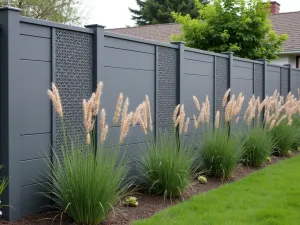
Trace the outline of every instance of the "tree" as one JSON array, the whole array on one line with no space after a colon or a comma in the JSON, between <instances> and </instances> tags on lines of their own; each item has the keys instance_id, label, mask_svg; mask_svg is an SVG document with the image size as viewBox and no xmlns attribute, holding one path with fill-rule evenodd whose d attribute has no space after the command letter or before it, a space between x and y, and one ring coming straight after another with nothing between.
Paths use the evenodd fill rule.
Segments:
<instances>
[{"instance_id":1,"label":"tree","mask_svg":"<svg viewBox=\"0 0 300 225\"><path fill-rule=\"evenodd\" d=\"M270 4L266 3L262 0L213 0L212 4L204 5L198 2L197 5L199 9L199 15L195 20L189 15L181 15L177 12L172 13L174 19L181 24L183 33L180 35L171 37L175 40L180 40L185 41L187 46L204 50L216 52L222 52L231 51L237 56L252 59L260 59L264 58L270 60L278 58L277 53L282 51L281 45L287 39L287 35L280 36L273 31L271 23L267 16L270 14Z\"/></svg>"},{"instance_id":2,"label":"tree","mask_svg":"<svg viewBox=\"0 0 300 225\"><path fill-rule=\"evenodd\" d=\"M174 11L185 15L189 14L192 18L196 18L198 15L198 8L196 7L195 0L136 0L137 5L141 9L137 10L129 8L130 12L133 13L132 19L135 20L137 25L159 24L166 23L171 23L175 22L171 14ZM202 4L206 4L210 1L206 0L202 0Z\"/></svg>"},{"instance_id":3,"label":"tree","mask_svg":"<svg viewBox=\"0 0 300 225\"><path fill-rule=\"evenodd\" d=\"M82 0L26 0L0 0L0 6L8 5L22 9L21 10L21 15L37 19L41 19L46 20L63 23L80 24L82 17L81 18L82 12L80 11L81 1Z\"/></svg>"}]
</instances>

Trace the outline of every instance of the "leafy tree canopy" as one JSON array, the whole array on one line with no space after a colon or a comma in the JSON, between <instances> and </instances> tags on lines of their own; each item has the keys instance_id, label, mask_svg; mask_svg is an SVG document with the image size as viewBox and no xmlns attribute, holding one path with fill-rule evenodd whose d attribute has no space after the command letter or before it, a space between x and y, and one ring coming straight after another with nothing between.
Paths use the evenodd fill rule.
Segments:
<instances>
[{"instance_id":1,"label":"leafy tree canopy","mask_svg":"<svg viewBox=\"0 0 300 225\"><path fill-rule=\"evenodd\" d=\"M211 4L203 5L198 1L196 4L199 10L199 16L195 19L190 15L183 15L177 12L172 13L174 19L181 24L183 33L177 36L173 36L172 39L185 41L187 46L204 50L216 52L224 52L231 51L237 56L252 59L260 59L264 58L270 60L277 59L276 53L281 52L283 42L287 39L287 35L279 35L272 30L272 26L268 17L270 13L270 4L260 0L212 0Z\"/></svg>"},{"instance_id":2,"label":"leafy tree canopy","mask_svg":"<svg viewBox=\"0 0 300 225\"><path fill-rule=\"evenodd\" d=\"M133 9L129 8L129 9L132 14L132 19L135 20L137 25L158 24L167 23L171 23L175 22L171 14L173 11L185 15L189 14L191 18L196 18L198 15L198 9L195 3L195 0L135 0L139 8L138 10ZM206 4L210 1L207 0L202 0L201 3Z\"/></svg>"},{"instance_id":3,"label":"leafy tree canopy","mask_svg":"<svg viewBox=\"0 0 300 225\"><path fill-rule=\"evenodd\" d=\"M63 23L80 24L82 19L82 12L80 9L81 4L81 0L0 0L0 6L8 5L22 9L21 10L21 15L37 19L41 19L46 20Z\"/></svg>"}]
</instances>

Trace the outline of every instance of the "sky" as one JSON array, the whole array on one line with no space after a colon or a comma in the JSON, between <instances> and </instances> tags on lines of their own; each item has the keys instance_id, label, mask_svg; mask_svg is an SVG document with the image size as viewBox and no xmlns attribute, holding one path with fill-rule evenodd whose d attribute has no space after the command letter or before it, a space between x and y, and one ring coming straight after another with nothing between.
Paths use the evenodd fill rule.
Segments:
<instances>
[{"instance_id":1,"label":"sky","mask_svg":"<svg viewBox=\"0 0 300 225\"><path fill-rule=\"evenodd\" d=\"M87 14L86 24L98 24L106 26L106 28L117 28L129 26L133 26L135 22L131 20L131 14L128 7L137 9L136 0L83 0L83 4L85 8L86 16ZM277 2L281 4L281 12L300 11L300 0L277 0Z\"/></svg>"}]
</instances>

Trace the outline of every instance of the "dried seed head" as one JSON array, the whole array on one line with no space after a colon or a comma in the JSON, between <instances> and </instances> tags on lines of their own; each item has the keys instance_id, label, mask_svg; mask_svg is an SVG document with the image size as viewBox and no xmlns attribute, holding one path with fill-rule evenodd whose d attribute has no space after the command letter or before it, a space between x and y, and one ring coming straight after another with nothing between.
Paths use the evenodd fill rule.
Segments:
<instances>
[{"instance_id":1,"label":"dried seed head","mask_svg":"<svg viewBox=\"0 0 300 225\"><path fill-rule=\"evenodd\" d=\"M236 125L239 121L239 117L240 119L239 115L236 119Z\"/></svg>"},{"instance_id":2,"label":"dried seed head","mask_svg":"<svg viewBox=\"0 0 300 225\"><path fill-rule=\"evenodd\" d=\"M100 105L100 101L102 93L103 86L103 82L99 82L97 86L97 88L95 94L95 103L93 115L96 116L97 116L99 111Z\"/></svg>"},{"instance_id":3,"label":"dried seed head","mask_svg":"<svg viewBox=\"0 0 300 225\"><path fill-rule=\"evenodd\" d=\"M101 112L100 119L101 131L103 131L105 127L105 120L106 114L105 109L102 109Z\"/></svg>"},{"instance_id":4,"label":"dried seed head","mask_svg":"<svg viewBox=\"0 0 300 225\"><path fill-rule=\"evenodd\" d=\"M83 115L83 122L86 129L87 119L87 103L86 99L83 99L82 103Z\"/></svg>"},{"instance_id":5,"label":"dried seed head","mask_svg":"<svg viewBox=\"0 0 300 225\"><path fill-rule=\"evenodd\" d=\"M89 133L92 129L93 120L93 116L94 100L95 96L94 92L89 100L88 99L87 106L87 120L85 125L86 129L86 132Z\"/></svg>"},{"instance_id":6,"label":"dried seed head","mask_svg":"<svg viewBox=\"0 0 300 225\"><path fill-rule=\"evenodd\" d=\"M90 145L91 141L90 133L87 133L86 136L86 144L89 145Z\"/></svg>"},{"instance_id":7,"label":"dried seed head","mask_svg":"<svg viewBox=\"0 0 300 225\"><path fill-rule=\"evenodd\" d=\"M286 117L287 119L287 115L283 115L280 119L276 124L277 127Z\"/></svg>"},{"instance_id":8,"label":"dried seed head","mask_svg":"<svg viewBox=\"0 0 300 225\"><path fill-rule=\"evenodd\" d=\"M178 112L179 112L180 104L178 104L175 109L173 115L173 119L174 125L176 123Z\"/></svg>"},{"instance_id":9,"label":"dried seed head","mask_svg":"<svg viewBox=\"0 0 300 225\"><path fill-rule=\"evenodd\" d=\"M128 134L129 128L132 121L133 116L133 112L130 112L129 114L125 116L124 121L121 125L121 131L119 144L120 143L121 145Z\"/></svg>"},{"instance_id":10,"label":"dried seed head","mask_svg":"<svg viewBox=\"0 0 300 225\"><path fill-rule=\"evenodd\" d=\"M204 123L205 120L206 106L204 102L202 105L202 108L198 118L198 123Z\"/></svg>"},{"instance_id":11,"label":"dried seed head","mask_svg":"<svg viewBox=\"0 0 300 225\"><path fill-rule=\"evenodd\" d=\"M198 129L199 124L197 120L195 115L193 115L194 124L194 128L197 129Z\"/></svg>"},{"instance_id":12,"label":"dried seed head","mask_svg":"<svg viewBox=\"0 0 300 225\"><path fill-rule=\"evenodd\" d=\"M205 113L205 121L208 125L209 124L210 116L210 105L209 100L207 95L206 94L205 105L205 110L206 108Z\"/></svg>"},{"instance_id":13,"label":"dried seed head","mask_svg":"<svg viewBox=\"0 0 300 225\"><path fill-rule=\"evenodd\" d=\"M116 125L118 124L119 119L120 115L123 102L123 93L120 93L119 96L116 107L115 112L113 119L113 124Z\"/></svg>"},{"instance_id":14,"label":"dried seed head","mask_svg":"<svg viewBox=\"0 0 300 225\"><path fill-rule=\"evenodd\" d=\"M186 134L188 130L188 126L190 121L190 118L187 118L187 119L184 126L184 133Z\"/></svg>"},{"instance_id":15,"label":"dried seed head","mask_svg":"<svg viewBox=\"0 0 300 225\"><path fill-rule=\"evenodd\" d=\"M101 131L101 140L100 141L102 145L105 141L107 136L108 130L108 125L105 125L104 129Z\"/></svg>"},{"instance_id":16,"label":"dried seed head","mask_svg":"<svg viewBox=\"0 0 300 225\"><path fill-rule=\"evenodd\" d=\"M276 120L272 120L271 124L270 125L269 130L272 130L273 129L276 122Z\"/></svg>"},{"instance_id":17,"label":"dried seed head","mask_svg":"<svg viewBox=\"0 0 300 225\"><path fill-rule=\"evenodd\" d=\"M220 111L217 111L216 113L215 124L215 128L218 129L219 127L219 125L220 121L219 123L220 119Z\"/></svg>"},{"instance_id":18,"label":"dried seed head","mask_svg":"<svg viewBox=\"0 0 300 225\"><path fill-rule=\"evenodd\" d=\"M144 106L144 101L141 105L140 103L139 105L136 109L134 113L133 120L132 125L133 123L133 126L134 128L139 121L140 116L141 117L140 113L141 115L141 111Z\"/></svg>"},{"instance_id":19,"label":"dried seed head","mask_svg":"<svg viewBox=\"0 0 300 225\"><path fill-rule=\"evenodd\" d=\"M52 91L50 90L47 91L48 95L52 102L56 112L57 112L58 116L62 119L63 115L63 113L61 101L58 89L57 88L53 82L52 84Z\"/></svg>"},{"instance_id":20,"label":"dried seed head","mask_svg":"<svg viewBox=\"0 0 300 225\"><path fill-rule=\"evenodd\" d=\"M222 106L223 108L225 106L230 92L231 91L230 87L225 93L223 97Z\"/></svg>"},{"instance_id":21,"label":"dried seed head","mask_svg":"<svg viewBox=\"0 0 300 225\"><path fill-rule=\"evenodd\" d=\"M124 104L122 113L121 124L125 123L125 122L127 115L129 105L129 101L128 97L127 97Z\"/></svg>"},{"instance_id":22,"label":"dried seed head","mask_svg":"<svg viewBox=\"0 0 300 225\"><path fill-rule=\"evenodd\" d=\"M193 99L196 107L199 112L200 110L200 104L196 96L193 96Z\"/></svg>"},{"instance_id":23,"label":"dried seed head","mask_svg":"<svg viewBox=\"0 0 300 225\"><path fill-rule=\"evenodd\" d=\"M180 108L179 118L180 116L179 123L179 134L182 134L184 126L185 114L184 108L184 104L182 104Z\"/></svg>"},{"instance_id":24,"label":"dried seed head","mask_svg":"<svg viewBox=\"0 0 300 225\"><path fill-rule=\"evenodd\" d=\"M148 122L149 124L148 123L149 127L150 132L151 131L153 130L152 123L151 108L149 99L147 95L146 94L145 101L147 109Z\"/></svg>"},{"instance_id":25,"label":"dried seed head","mask_svg":"<svg viewBox=\"0 0 300 225\"><path fill-rule=\"evenodd\" d=\"M289 120L287 125L290 126L292 125L292 121L294 120L291 119Z\"/></svg>"}]
</instances>

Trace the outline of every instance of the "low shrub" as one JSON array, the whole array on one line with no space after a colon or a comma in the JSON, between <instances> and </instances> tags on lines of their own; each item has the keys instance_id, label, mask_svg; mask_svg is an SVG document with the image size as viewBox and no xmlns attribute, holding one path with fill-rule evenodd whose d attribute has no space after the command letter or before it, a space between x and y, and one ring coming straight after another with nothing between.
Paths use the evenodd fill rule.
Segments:
<instances>
[{"instance_id":1,"label":"low shrub","mask_svg":"<svg viewBox=\"0 0 300 225\"><path fill-rule=\"evenodd\" d=\"M243 149L242 162L247 165L249 166L258 167L262 165L267 159L271 154L275 143L271 135L262 128L258 127L254 127L254 128L249 130L242 144L243 145Z\"/></svg>"},{"instance_id":2,"label":"low shrub","mask_svg":"<svg viewBox=\"0 0 300 225\"><path fill-rule=\"evenodd\" d=\"M294 126L289 125L286 123L280 123L280 124L276 126L270 131L272 136L276 141L274 152L276 154L282 156L287 156L292 149L293 149L293 145L297 142L297 138L298 134L297 133L298 131L296 127Z\"/></svg>"},{"instance_id":3,"label":"low shrub","mask_svg":"<svg viewBox=\"0 0 300 225\"><path fill-rule=\"evenodd\" d=\"M208 172L208 176L217 177L224 179L226 179L231 175L232 171L237 164L240 158L241 152L241 148L238 139L232 134L229 138L227 129L220 129L214 133L213 131L206 134L204 138L200 140L200 149L198 158L201 166L200 169Z\"/></svg>"},{"instance_id":4,"label":"low shrub","mask_svg":"<svg viewBox=\"0 0 300 225\"><path fill-rule=\"evenodd\" d=\"M166 132L164 132L157 137L156 143L145 144L139 157L139 161L137 171L139 180L144 188L150 192L159 195L163 195L166 197L175 197L180 196L183 191L189 183L193 174L192 170L193 158L189 145L182 142L179 145L179 139L175 132L173 135Z\"/></svg>"},{"instance_id":5,"label":"low shrub","mask_svg":"<svg viewBox=\"0 0 300 225\"><path fill-rule=\"evenodd\" d=\"M0 189L0 197L8 184L8 178L2 178L1 176ZM2 211L1 209L3 206L1 200L0 203L0 216L2 215ZM0 165L0 170L4 168L2 167L4 166Z\"/></svg>"},{"instance_id":6,"label":"low shrub","mask_svg":"<svg viewBox=\"0 0 300 225\"><path fill-rule=\"evenodd\" d=\"M86 146L77 146L61 152L61 158L57 153L53 152L53 160L47 163L51 172L48 176L46 190L43 194L54 202L54 207L61 212L64 212L79 224L95 225L103 221L108 212L121 200L127 189L128 185L125 185L124 180L127 174L128 169L123 160L118 158L118 151L112 152L107 149L98 149L97 154L91 149L86 148Z\"/></svg>"}]
</instances>

